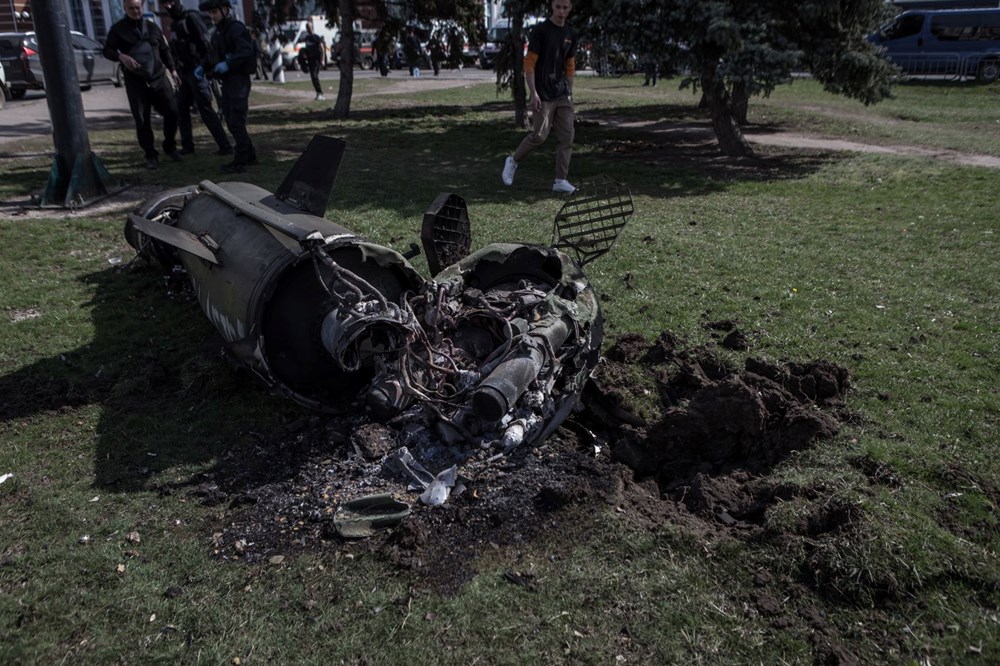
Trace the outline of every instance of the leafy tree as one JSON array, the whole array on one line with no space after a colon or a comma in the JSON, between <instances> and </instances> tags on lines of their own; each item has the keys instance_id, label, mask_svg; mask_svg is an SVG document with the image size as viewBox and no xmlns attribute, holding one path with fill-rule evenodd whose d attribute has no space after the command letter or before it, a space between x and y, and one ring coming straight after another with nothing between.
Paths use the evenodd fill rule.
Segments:
<instances>
[{"instance_id":1,"label":"leafy tree","mask_svg":"<svg viewBox=\"0 0 1000 666\"><path fill-rule=\"evenodd\" d=\"M884 0L687 0L581 0L592 19L591 24L635 52L670 61L682 53L690 73L681 84L702 92L721 149L726 155L745 156L753 154L738 125L746 122L747 99L755 95L768 96L778 84L790 80L793 70L810 71L826 90L872 104L890 96L890 87L897 71L865 37L885 19L888 9Z\"/></svg>"}]
</instances>

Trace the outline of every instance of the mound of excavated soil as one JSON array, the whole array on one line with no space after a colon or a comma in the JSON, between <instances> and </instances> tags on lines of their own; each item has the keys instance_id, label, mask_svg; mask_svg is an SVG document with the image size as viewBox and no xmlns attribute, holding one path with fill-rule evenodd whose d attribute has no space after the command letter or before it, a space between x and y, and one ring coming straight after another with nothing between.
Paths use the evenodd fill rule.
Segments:
<instances>
[{"instance_id":1,"label":"mound of excavated soil","mask_svg":"<svg viewBox=\"0 0 1000 666\"><path fill-rule=\"evenodd\" d=\"M635 334L622 337L611 347L584 394L582 408L543 444L497 456L488 450L464 466L465 490L439 507L424 507L402 479L374 464L396 448L401 435L392 424L372 424L359 416L314 417L291 424L277 441L246 440L237 444L211 477L196 490L206 504L227 504L227 526L215 535L215 555L254 562L306 550L371 549L417 574L428 586L443 591L455 590L475 573L477 555L485 549L526 541L545 531L579 528L578 515L614 505L622 517L644 527L676 522L701 530L752 529L770 503L783 499L781 488L763 488L757 483L781 458L835 435L849 382L846 370L827 362L774 364L751 357L742 368L732 368L710 347L686 348L668 331L651 344ZM363 541L347 541L335 530L334 515L341 502L386 491L412 504L412 513L400 524ZM644 417L631 410L637 394L646 402Z\"/></svg>"}]
</instances>

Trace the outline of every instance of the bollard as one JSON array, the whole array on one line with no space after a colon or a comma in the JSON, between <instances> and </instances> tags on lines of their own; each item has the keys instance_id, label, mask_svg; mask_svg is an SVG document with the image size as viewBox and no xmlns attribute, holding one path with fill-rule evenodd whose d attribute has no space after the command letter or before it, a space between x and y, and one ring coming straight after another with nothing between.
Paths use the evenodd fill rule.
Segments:
<instances>
[{"instance_id":1,"label":"bollard","mask_svg":"<svg viewBox=\"0 0 1000 666\"><path fill-rule=\"evenodd\" d=\"M284 71L282 63L282 56L280 44L277 40L272 42L270 52L272 81L275 83L285 83Z\"/></svg>"}]
</instances>

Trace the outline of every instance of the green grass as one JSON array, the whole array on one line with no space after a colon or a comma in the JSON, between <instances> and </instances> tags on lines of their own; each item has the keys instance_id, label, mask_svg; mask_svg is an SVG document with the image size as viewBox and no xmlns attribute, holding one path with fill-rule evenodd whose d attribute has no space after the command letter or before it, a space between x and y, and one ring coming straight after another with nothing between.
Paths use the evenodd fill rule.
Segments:
<instances>
[{"instance_id":1,"label":"green grass","mask_svg":"<svg viewBox=\"0 0 1000 666\"><path fill-rule=\"evenodd\" d=\"M304 411L269 397L259 385L199 351L211 328L193 303L170 299L155 273L122 269L132 254L121 234L125 213L0 219L0 403L0 473L14 473L0 488L0 663L291 663L809 663L828 637L868 662L992 663L1000 659L998 527L1000 412L1000 262L997 172L927 158L767 149L753 168L721 160L710 143L683 148L621 121L705 123L689 91L640 88L636 79L580 79L576 93L581 120L571 177L613 176L632 186L637 212L614 251L586 269L602 297L609 337L635 331L650 339L669 329L697 344L706 341L705 321L733 318L751 338L751 354L771 359L829 359L850 369L853 387L847 406L857 416L835 441L788 458L764 481L800 490L767 512L762 539L747 541L694 530L683 522L648 531L623 521L615 511L570 519L535 541L487 551L473 580L453 596L441 596L372 555L348 547L252 566L213 557L212 535L226 526L226 508L206 506L185 491L224 456L233 437L277 431ZM271 189L315 132L344 136L349 146L329 209L329 219L400 250L417 238L423 210L441 190L459 192L468 202L476 247L492 241L547 242L560 201L549 194L553 154L546 148L523 162L512 190L499 184L499 166L521 136L491 84L407 96L363 95L354 100L351 121L332 121L319 104L293 102L258 87L256 101L279 105L251 112L251 131L263 162L249 177ZM774 128L873 143L903 143L1000 156L996 86L909 84L896 88L896 99L871 108L827 95L812 81L798 81L751 105L751 120ZM218 158L200 154L154 173L137 172L141 157L128 128L92 132L91 143L114 176L170 188L217 176ZM48 138L2 148L0 198L21 201L40 188L48 174ZM856 512L855 530L817 538L804 527L811 516L832 506ZM762 571L780 582L780 611L796 621L784 628L756 610ZM872 484L853 461L863 457L891 472L896 483ZM512 569L534 573L535 591L506 583L500 574ZM355 82L358 92L378 92L385 81Z\"/></svg>"}]
</instances>

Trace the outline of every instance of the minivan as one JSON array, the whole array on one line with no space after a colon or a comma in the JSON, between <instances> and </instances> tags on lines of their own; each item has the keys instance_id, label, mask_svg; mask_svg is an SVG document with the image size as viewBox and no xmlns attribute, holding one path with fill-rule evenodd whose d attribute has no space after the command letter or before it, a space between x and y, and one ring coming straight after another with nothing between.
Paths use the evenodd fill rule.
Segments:
<instances>
[{"instance_id":1,"label":"minivan","mask_svg":"<svg viewBox=\"0 0 1000 666\"><path fill-rule=\"evenodd\" d=\"M884 47L890 60L907 75L931 75L973 78L986 82L996 81L1000 76L1000 9L969 9L965 10L923 10L905 11L868 39Z\"/></svg>"}]
</instances>

